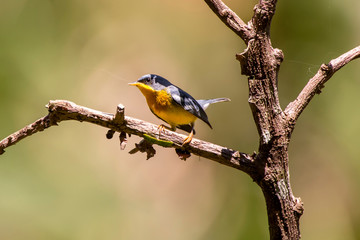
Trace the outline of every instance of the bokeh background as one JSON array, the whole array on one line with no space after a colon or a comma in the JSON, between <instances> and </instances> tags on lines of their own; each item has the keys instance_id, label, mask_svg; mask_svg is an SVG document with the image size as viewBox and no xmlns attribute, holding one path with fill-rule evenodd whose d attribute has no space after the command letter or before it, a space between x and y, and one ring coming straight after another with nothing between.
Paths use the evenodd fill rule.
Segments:
<instances>
[{"instance_id":1,"label":"bokeh background","mask_svg":"<svg viewBox=\"0 0 360 240\"><path fill-rule=\"evenodd\" d=\"M167 78L197 98L228 97L233 101L213 106L207 111L214 129L210 130L203 122L197 122L197 137L249 153L257 150L258 138L247 101L247 79L240 74L239 64L234 55L243 51L246 46L212 12L203 1L139 0L135 1L95 0L3 0L0 4L0 139L47 114L45 106L49 100L66 99L88 107L107 112L114 112L118 103L126 105L126 114L159 124L159 120L150 113L140 92L127 84L148 73L156 73ZM202 158L194 156L185 162L178 159L173 150L156 147L157 155L146 162L144 154L131 155L127 153L140 139L135 136L130 138L126 151L120 151L117 137L110 141L105 138L106 129L85 123L63 122L58 126L34 135L7 149L0 159L0 239L74 239L78 240L105 239L197 239L269 239L265 204L260 188L244 173ZM360 150L359 145L360 123L360 85L359 60L348 64L328 82L321 95L315 97L298 121L290 147L290 164L293 192L304 201L305 211L301 221L302 239L360 239ZM285 59L281 67L279 82L281 103L283 108L294 99L305 84L316 72L320 65L360 44L360 2L355 0L320 0L316 1L279 1L271 32L273 46L284 50ZM229 0L225 2L246 21L250 19L255 0Z\"/></svg>"}]
</instances>

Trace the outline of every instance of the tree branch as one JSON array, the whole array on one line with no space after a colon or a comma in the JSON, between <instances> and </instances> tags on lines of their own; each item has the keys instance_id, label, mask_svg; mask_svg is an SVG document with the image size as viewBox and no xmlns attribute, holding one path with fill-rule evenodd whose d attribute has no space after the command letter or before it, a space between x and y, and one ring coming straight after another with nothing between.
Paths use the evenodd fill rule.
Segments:
<instances>
[{"instance_id":1,"label":"tree branch","mask_svg":"<svg viewBox=\"0 0 360 240\"><path fill-rule=\"evenodd\" d=\"M253 26L255 32L258 34L266 33L266 35L270 36L270 26L273 15L274 17L277 1L278 0L261 0L258 2L260 3L255 6L254 10L254 14L252 20L252 28Z\"/></svg>"},{"instance_id":2,"label":"tree branch","mask_svg":"<svg viewBox=\"0 0 360 240\"><path fill-rule=\"evenodd\" d=\"M254 14L246 29L251 33L245 39L242 35L238 35L247 43L247 48L240 54L235 55L240 62L242 74L248 76L249 96L249 103L260 138L258 155L254 156L256 165L259 170L257 175L252 175L253 179L262 189L265 199L267 207L270 235L270 239L300 239L299 219L303 212L303 208L301 200L293 195L290 183L288 148L291 136L287 128L287 120L280 106L278 92L278 73L280 65L283 59L283 54L281 50L272 47L270 36L270 29L271 21L275 13L277 0L260 0L254 9ZM222 14L221 6L227 6L218 0L216 6L217 14L224 23L226 19ZM234 27L230 24L226 25L234 31ZM212 9L214 12L214 7L209 5Z\"/></svg>"},{"instance_id":3,"label":"tree branch","mask_svg":"<svg viewBox=\"0 0 360 240\"><path fill-rule=\"evenodd\" d=\"M44 117L39 119L33 123L28 125L16 132L12 134L0 141L0 155L4 153L4 149L10 146L14 145L21 140L37 132L42 131L47 128L53 125L56 125L56 123L51 123L51 119L48 115Z\"/></svg>"},{"instance_id":4,"label":"tree branch","mask_svg":"<svg viewBox=\"0 0 360 240\"><path fill-rule=\"evenodd\" d=\"M42 131L63 121L69 120L73 120L81 122L89 122L107 128L111 131L132 134L142 137L147 136L146 140L152 137L157 138L161 141L154 141L151 143L160 144L165 141L168 143L167 147L182 149L199 156L210 159L217 162L243 171L251 175L254 170L253 157L247 154L194 138L187 146L182 147L183 140L186 136L166 129L162 132L160 137L158 137L158 126L132 117L124 116L124 107L120 104L115 115L102 112L81 106L69 101L63 100L56 100L49 102L46 106L49 111L48 115L40 119L18 131L12 134L0 141L0 154L4 154L4 149L35 133Z\"/></svg>"},{"instance_id":5,"label":"tree branch","mask_svg":"<svg viewBox=\"0 0 360 240\"><path fill-rule=\"evenodd\" d=\"M360 57L360 46L358 46L345 53L337 58L332 60L327 64L322 64L320 68L313 78L311 78L295 100L293 102L289 103L284 112L287 116L290 122L294 123L309 103L315 94L320 94L322 89L324 85L333 75L335 73L340 69L351 61L355 59Z\"/></svg>"},{"instance_id":6,"label":"tree branch","mask_svg":"<svg viewBox=\"0 0 360 240\"><path fill-rule=\"evenodd\" d=\"M220 0L205 0L205 1L212 10L222 21L226 25L234 32L246 42L244 43L248 43L249 40L254 37L254 33L248 25L246 25L242 19L226 5Z\"/></svg>"}]
</instances>

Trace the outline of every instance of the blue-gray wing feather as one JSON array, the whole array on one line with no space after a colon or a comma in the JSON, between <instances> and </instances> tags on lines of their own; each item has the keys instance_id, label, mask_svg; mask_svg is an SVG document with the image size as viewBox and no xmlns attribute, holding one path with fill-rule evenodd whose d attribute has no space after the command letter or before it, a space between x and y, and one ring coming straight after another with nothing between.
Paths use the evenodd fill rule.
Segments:
<instances>
[{"instance_id":1,"label":"blue-gray wing feather","mask_svg":"<svg viewBox=\"0 0 360 240\"><path fill-rule=\"evenodd\" d=\"M192 114L206 123L212 128L211 124L209 123L207 115L202 107L192 96L181 89L173 85L172 85L168 87L167 86L167 90L171 95L175 103L179 104L179 105Z\"/></svg>"}]
</instances>

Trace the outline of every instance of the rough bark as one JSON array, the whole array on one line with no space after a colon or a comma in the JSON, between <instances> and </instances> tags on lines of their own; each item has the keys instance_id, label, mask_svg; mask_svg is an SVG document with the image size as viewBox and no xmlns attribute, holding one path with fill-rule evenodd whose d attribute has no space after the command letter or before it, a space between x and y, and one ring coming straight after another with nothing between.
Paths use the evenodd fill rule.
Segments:
<instances>
[{"instance_id":1,"label":"rough bark","mask_svg":"<svg viewBox=\"0 0 360 240\"><path fill-rule=\"evenodd\" d=\"M249 96L249 104L253 114L254 120L258 130L260 141L258 153L254 159L257 164L258 170L255 175L252 176L255 182L261 187L266 201L270 234L271 239L300 239L299 220L303 210L301 200L293 195L290 183L290 177L288 165L288 147L291 132L287 125L286 117L280 106L278 94L277 81L278 71L283 58L281 50L272 48L270 37L270 25L273 14L274 14L277 1L261 1L254 7L254 15L249 24L249 29L253 32L250 39L243 39L247 44L247 49L242 53L237 55L237 59L240 61L242 73L248 76Z\"/></svg>"},{"instance_id":2,"label":"rough bark","mask_svg":"<svg viewBox=\"0 0 360 240\"><path fill-rule=\"evenodd\" d=\"M36 133L44 130L52 126L57 126L61 121L73 120L81 122L87 122L110 129L110 135L108 131L107 137L111 138L114 132L119 132L122 139L125 140L124 133L136 135L145 138L150 143L149 148L153 143L164 147L180 149L188 152L249 173L254 171L253 157L247 154L211 143L194 138L189 145L182 146L183 141L186 136L166 129L159 135L158 126L139 119L134 118L124 115L124 107L120 104L117 108L116 115L112 114L106 113L81 106L69 101L63 100L57 100L49 102L46 106L50 114L42 118L12 134L0 141L0 155L4 153L6 148L15 144L21 140Z\"/></svg>"},{"instance_id":3,"label":"rough bark","mask_svg":"<svg viewBox=\"0 0 360 240\"><path fill-rule=\"evenodd\" d=\"M297 119L314 95L319 92L325 82L338 70L347 63L359 56L360 52L359 46L327 64L322 66L318 72L308 83L295 101L289 104L285 111L281 109L278 92L278 73L280 65L284 57L282 51L272 47L270 36L270 28L271 20L275 12L277 0L260 0L254 9L254 15L247 25L220 0L204 0L221 20L248 45L244 52L236 55L240 63L242 74L248 76L249 96L249 103L259 135L259 146L258 153L253 157L257 170L251 177L262 189L266 202L270 235L271 239L300 239L299 220L303 212L303 204L300 198L296 198L292 192L290 181L288 147L293 129Z\"/></svg>"}]
</instances>

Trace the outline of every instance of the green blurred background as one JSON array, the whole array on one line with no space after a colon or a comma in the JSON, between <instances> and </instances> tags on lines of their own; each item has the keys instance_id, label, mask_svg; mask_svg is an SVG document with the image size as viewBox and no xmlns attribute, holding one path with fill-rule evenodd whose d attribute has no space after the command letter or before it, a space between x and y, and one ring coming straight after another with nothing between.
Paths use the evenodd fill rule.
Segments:
<instances>
[{"instance_id":1,"label":"green blurred background","mask_svg":"<svg viewBox=\"0 0 360 240\"><path fill-rule=\"evenodd\" d=\"M144 0L133 1L97 0L9 0L0 2L0 139L47 114L44 106L49 100L66 99L85 106L107 112L114 112L117 104L125 104L127 115L159 124L159 120L150 113L140 92L127 84L147 73L156 73L162 75L189 92L197 98L230 97L233 101L213 106L207 111L214 130L199 121L197 125L197 137L249 153L257 149L258 138L247 101L247 79L240 74L239 64L234 55L243 51L246 46L212 12L203 1L186 0L182 1ZM264 199L258 186L244 173L195 156L184 162L178 159L173 150L157 148L157 155L147 162L143 154L130 155L126 153L141 139L135 136L130 138L126 151L120 151L117 137L110 141L105 138L106 129L80 122L63 122L58 126L34 135L7 149L0 162L0 239L85 239L198 239L268 239L267 219ZM300 118L294 132L290 149L290 168L294 194L301 197L306 206L301 222L302 239L360 239L360 186L360 155L359 140L360 128L359 71L360 63L358 59L345 67L329 81L320 96L316 96ZM279 83L282 108L295 98L304 85L317 71L321 64L360 44L360 2L355 0L320 0L316 1L279 1L271 32L273 46L284 50L285 59L281 67ZM255 1L241 1L229 0L225 2L246 21L250 19Z\"/></svg>"}]
</instances>

